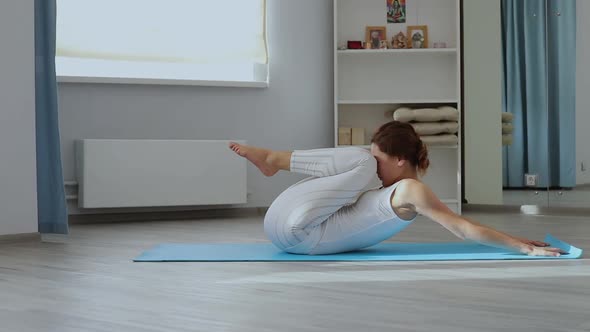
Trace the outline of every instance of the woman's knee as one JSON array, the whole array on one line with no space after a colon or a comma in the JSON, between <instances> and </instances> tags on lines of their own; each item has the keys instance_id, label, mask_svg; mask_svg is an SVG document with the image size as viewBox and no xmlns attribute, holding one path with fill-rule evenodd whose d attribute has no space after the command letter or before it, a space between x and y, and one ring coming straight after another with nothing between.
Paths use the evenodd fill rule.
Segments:
<instances>
[{"instance_id":1,"label":"woman's knee","mask_svg":"<svg viewBox=\"0 0 590 332\"><path fill-rule=\"evenodd\" d=\"M354 148L350 148L351 160L354 160L355 166L354 164L353 170L356 174L354 175L361 178L367 182L370 182L375 176L377 172L377 163L375 158L367 149L361 148L356 148L352 147Z\"/></svg>"},{"instance_id":2,"label":"woman's knee","mask_svg":"<svg viewBox=\"0 0 590 332\"><path fill-rule=\"evenodd\" d=\"M375 159L372 155L368 150L364 148L354 147L350 147L346 148L342 148L341 152L337 155L342 159L340 164L347 165L350 169L362 166L364 167L373 168L376 170L376 163Z\"/></svg>"}]
</instances>

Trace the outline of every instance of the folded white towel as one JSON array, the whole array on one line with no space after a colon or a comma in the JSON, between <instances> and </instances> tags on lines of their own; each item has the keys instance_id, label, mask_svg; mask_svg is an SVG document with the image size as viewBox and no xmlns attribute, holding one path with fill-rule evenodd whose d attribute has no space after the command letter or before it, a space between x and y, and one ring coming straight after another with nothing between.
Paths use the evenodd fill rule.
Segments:
<instances>
[{"instance_id":1,"label":"folded white towel","mask_svg":"<svg viewBox=\"0 0 590 332\"><path fill-rule=\"evenodd\" d=\"M502 145L506 146L507 145L512 145L513 141L513 136L510 134L505 134L507 135L502 135Z\"/></svg>"},{"instance_id":2,"label":"folded white towel","mask_svg":"<svg viewBox=\"0 0 590 332\"><path fill-rule=\"evenodd\" d=\"M513 133L513 127L512 123L502 123L502 134L509 134Z\"/></svg>"},{"instance_id":3,"label":"folded white towel","mask_svg":"<svg viewBox=\"0 0 590 332\"><path fill-rule=\"evenodd\" d=\"M502 112L502 122L512 122L514 117L515 116L511 113L507 112Z\"/></svg>"},{"instance_id":4,"label":"folded white towel","mask_svg":"<svg viewBox=\"0 0 590 332\"><path fill-rule=\"evenodd\" d=\"M457 145L458 143L458 136L449 134L447 135L432 135L422 136L420 137L423 142L428 146L447 145Z\"/></svg>"},{"instance_id":5,"label":"folded white towel","mask_svg":"<svg viewBox=\"0 0 590 332\"><path fill-rule=\"evenodd\" d=\"M447 121L443 122L423 122L411 123L415 130L419 135L426 135L447 134L454 134L458 132L459 126L458 122L450 122Z\"/></svg>"},{"instance_id":6,"label":"folded white towel","mask_svg":"<svg viewBox=\"0 0 590 332\"><path fill-rule=\"evenodd\" d=\"M405 122L427 122L450 121L458 121L459 117L459 113L457 109L452 107L444 106L446 107L433 108L411 109L406 107L402 107L395 110L393 114L394 120Z\"/></svg>"}]
</instances>

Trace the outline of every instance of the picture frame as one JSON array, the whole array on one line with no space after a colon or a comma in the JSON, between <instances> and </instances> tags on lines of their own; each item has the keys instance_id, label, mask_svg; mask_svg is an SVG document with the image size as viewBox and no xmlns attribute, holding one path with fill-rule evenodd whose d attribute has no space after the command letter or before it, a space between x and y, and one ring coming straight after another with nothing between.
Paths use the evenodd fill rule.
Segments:
<instances>
[{"instance_id":1,"label":"picture frame","mask_svg":"<svg viewBox=\"0 0 590 332\"><path fill-rule=\"evenodd\" d=\"M402 32L400 31L399 33L392 37L392 42L391 42L393 50L394 49L406 49L408 44L408 41L406 35Z\"/></svg>"},{"instance_id":2,"label":"picture frame","mask_svg":"<svg viewBox=\"0 0 590 332\"><path fill-rule=\"evenodd\" d=\"M385 26L367 26L366 29L366 35L365 37L366 43L370 45L371 46L367 48L374 49L379 49L383 40L387 41L386 28Z\"/></svg>"},{"instance_id":3,"label":"picture frame","mask_svg":"<svg viewBox=\"0 0 590 332\"><path fill-rule=\"evenodd\" d=\"M421 48L428 48L428 27L425 25L418 25L414 26L407 26L407 34L406 34L408 42L407 45L408 48L416 49Z\"/></svg>"}]
</instances>

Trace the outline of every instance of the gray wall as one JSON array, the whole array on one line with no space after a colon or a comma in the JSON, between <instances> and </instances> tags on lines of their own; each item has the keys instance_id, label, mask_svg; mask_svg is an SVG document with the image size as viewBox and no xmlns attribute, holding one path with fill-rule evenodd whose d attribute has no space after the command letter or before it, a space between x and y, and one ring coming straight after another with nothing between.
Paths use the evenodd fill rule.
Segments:
<instances>
[{"instance_id":1,"label":"gray wall","mask_svg":"<svg viewBox=\"0 0 590 332\"><path fill-rule=\"evenodd\" d=\"M1 47L0 76L0 153L3 157L0 164L0 235L37 232L36 177L35 159L34 74L34 0L2 0L0 4L0 43Z\"/></svg>"},{"instance_id":2,"label":"gray wall","mask_svg":"<svg viewBox=\"0 0 590 332\"><path fill-rule=\"evenodd\" d=\"M60 84L60 117L64 176L67 181L75 179L73 140L84 138L148 139L244 139L252 144L282 150L319 148L333 146L333 45L332 0L268 0L268 30L270 61L270 87L266 89L141 85L73 84ZM279 193L302 176L292 174L280 174L274 178L266 178L249 165L248 176L249 207L268 206Z\"/></svg>"}]
</instances>

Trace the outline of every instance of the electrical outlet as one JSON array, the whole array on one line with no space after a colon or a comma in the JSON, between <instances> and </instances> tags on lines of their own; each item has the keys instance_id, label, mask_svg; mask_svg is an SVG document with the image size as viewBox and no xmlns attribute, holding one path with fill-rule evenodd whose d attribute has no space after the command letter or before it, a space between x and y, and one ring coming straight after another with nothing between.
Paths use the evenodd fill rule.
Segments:
<instances>
[{"instance_id":1,"label":"electrical outlet","mask_svg":"<svg viewBox=\"0 0 590 332\"><path fill-rule=\"evenodd\" d=\"M528 187L536 187L538 183L538 175L536 174L525 174L525 185Z\"/></svg>"}]
</instances>

